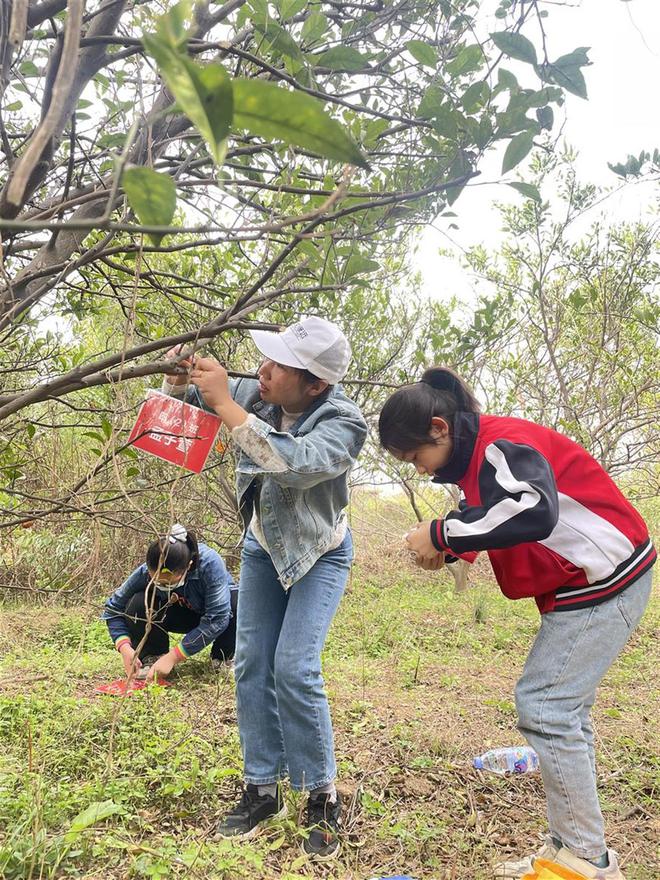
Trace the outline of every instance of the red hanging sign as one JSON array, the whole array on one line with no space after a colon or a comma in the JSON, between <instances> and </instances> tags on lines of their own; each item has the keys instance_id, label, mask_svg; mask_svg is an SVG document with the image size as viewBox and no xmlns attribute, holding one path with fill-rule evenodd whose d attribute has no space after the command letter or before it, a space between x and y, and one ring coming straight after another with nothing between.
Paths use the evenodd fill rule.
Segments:
<instances>
[{"instance_id":1,"label":"red hanging sign","mask_svg":"<svg viewBox=\"0 0 660 880\"><path fill-rule=\"evenodd\" d=\"M128 440L134 447L198 474L203 469L221 424L221 419L216 415L155 390L150 390L138 413L136 421Z\"/></svg>"}]
</instances>

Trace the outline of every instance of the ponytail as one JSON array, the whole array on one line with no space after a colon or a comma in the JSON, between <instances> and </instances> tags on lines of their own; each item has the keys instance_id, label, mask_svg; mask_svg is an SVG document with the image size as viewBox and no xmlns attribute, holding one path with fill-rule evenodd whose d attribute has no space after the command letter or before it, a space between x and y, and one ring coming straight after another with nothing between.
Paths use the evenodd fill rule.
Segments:
<instances>
[{"instance_id":1,"label":"ponytail","mask_svg":"<svg viewBox=\"0 0 660 880\"><path fill-rule=\"evenodd\" d=\"M450 368L434 366L426 369L421 378L421 382L430 386L436 390L447 392L455 397L456 405L456 411L471 412L480 412L480 406L467 384Z\"/></svg>"},{"instance_id":2,"label":"ponytail","mask_svg":"<svg viewBox=\"0 0 660 880\"><path fill-rule=\"evenodd\" d=\"M162 568L167 568L173 572L183 572L196 567L199 557L199 548L197 538L194 532L188 530L180 524L175 524L167 535L162 536L147 547L146 562L149 571L158 571Z\"/></svg>"},{"instance_id":3,"label":"ponytail","mask_svg":"<svg viewBox=\"0 0 660 880\"><path fill-rule=\"evenodd\" d=\"M387 399L379 418L379 435L381 445L390 452L403 453L413 450L422 445L435 442L430 434L432 418L439 417L445 420L453 433L454 418L457 412L479 413L480 409L478 402L465 382L448 367L432 367L425 370L420 381L400 388Z\"/></svg>"}]
</instances>

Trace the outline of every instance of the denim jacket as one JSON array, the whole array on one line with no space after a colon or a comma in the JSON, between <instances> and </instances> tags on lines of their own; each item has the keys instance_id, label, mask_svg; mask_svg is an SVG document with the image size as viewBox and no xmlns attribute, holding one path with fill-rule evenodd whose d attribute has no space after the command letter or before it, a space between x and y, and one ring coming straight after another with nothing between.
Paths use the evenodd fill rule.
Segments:
<instances>
[{"instance_id":1,"label":"denim jacket","mask_svg":"<svg viewBox=\"0 0 660 880\"><path fill-rule=\"evenodd\" d=\"M195 654L214 641L228 627L231 617L230 590L236 586L221 556L211 548L200 542L199 547L199 558L196 566L188 572L184 584L173 591L187 607L200 615L199 625L183 636L180 648L187 657ZM123 584L106 601L102 617L107 623L110 634L114 642L130 633L124 618L124 612L132 596L145 590L151 580L145 563L136 568ZM156 608L167 600L167 593L157 589Z\"/></svg>"},{"instance_id":2,"label":"denim jacket","mask_svg":"<svg viewBox=\"0 0 660 880\"><path fill-rule=\"evenodd\" d=\"M348 476L366 439L367 425L357 405L347 397L339 386L332 387L328 394L313 403L286 432L277 431L281 407L261 401L257 381L253 379L232 380L231 391L234 400L248 412L257 416L249 421L254 431L266 440L274 454L272 466L259 465L242 449L238 455L236 474L238 503L245 530L249 526L254 510L254 494L259 482L259 519L272 561L284 588L288 588L306 574L331 545L341 516L348 503ZM203 400L195 388L188 392L189 402L203 406Z\"/></svg>"}]
</instances>

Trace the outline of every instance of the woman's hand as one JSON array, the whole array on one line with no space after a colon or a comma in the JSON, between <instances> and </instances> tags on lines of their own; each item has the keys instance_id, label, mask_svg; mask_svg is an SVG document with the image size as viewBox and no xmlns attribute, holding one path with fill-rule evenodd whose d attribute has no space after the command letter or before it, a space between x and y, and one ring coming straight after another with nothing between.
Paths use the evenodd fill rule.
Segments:
<instances>
[{"instance_id":1,"label":"woman's hand","mask_svg":"<svg viewBox=\"0 0 660 880\"><path fill-rule=\"evenodd\" d=\"M121 655L126 675L129 676L133 671L136 672L142 667L142 663L139 658L134 657L136 653L128 641L119 646L119 652Z\"/></svg>"},{"instance_id":2,"label":"woman's hand","mask_svg":"<svg viewBox=\"0 0 660 880\"><path fill-rule=\"evenodd\" d=\"M169 384L174 386L187 384L189 380L188 376L184 374L166 374L166 379ZM168 351L165 356L166 359L174 359L179 355L183 347L183 344L179 344ZM189 370L194 361L194 357L193 359L186 359L178 363L178 366Z\"/></svg>"},{"instance_id":3,"label":"woman's hand","mask_svg":"<svg viewBox=\"0 0 660 880\"><path fill-rule=\"evenodd\" d=\"M243 408L232 399L229 384L229 377L226 369L216 360L212 358L199 358L195 357L190 375L190 380L200 391L204 399L205 404L214 410L230 430L244 423L247 418L248 414Z\"/></svg>"},{"instance_id":4,"label":"woman's hand","mask_svg":"<svg viewBox=\"0 0 660 880\"><path fill-rule=\"evenodd\" d=\"M168 653L160 657L149 669L146 676L146 682L149 683L156 681L160 678L167 678L178 661L176 654L170 650Z\"/></svg>"},{"instance_id":5,"label":"woman's hand","mask_svg":"<svg viewBox=\"0 0 660 880\"><path fill-rule=\"evenodd\" d=\"M190 375L190 380L200 391L206 404L217 411L232 402L229 386L229 377L226 369L214 358L195 358Z\"/></svg>"}]
</instances>

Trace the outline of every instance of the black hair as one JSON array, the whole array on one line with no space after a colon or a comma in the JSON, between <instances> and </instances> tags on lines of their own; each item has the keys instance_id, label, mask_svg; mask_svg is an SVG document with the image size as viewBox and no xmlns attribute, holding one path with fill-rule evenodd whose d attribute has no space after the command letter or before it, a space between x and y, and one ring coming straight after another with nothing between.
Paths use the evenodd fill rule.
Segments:
<instances>
[{"instance_id":1,"label":"black hair","mask_svg":"<svg viewBox=\"0 0 660 880\"><path fill-rule=\"evenodd\" d=\"M460 377L447 367L432 367L425 370L420 381L400 388L391 395L384 405L379 418L379 436L381 445L390 452L406 453L422 445L436 442L430 434L432 417L444 418L452 433L455 414L460 411L478 413L480 407L470 388Z\"/></svg>"},{"instance_id":2,"label":"black hair","mask_svg":"<svg viewBox=\"0 0 660 880\"><path fill-rule=\"evenodd\" d=\"M303 379L309 384L314 384L319 381L326 381L321 379L310 371L306 369L296 368L299 373L301 374Z\"/></svg>"},{"instance_id":3,"label":"black hair","mask_svg":"<svg viewBox=\"0 0 660 880\"><path fill-rule=\"evenodd\" d=\"M183 572L191 568L196 568L199 556L198 542L194 532L187 530L185 539L175 532L161 537L149 545L146 556L146 563L149 571L156 572L165 567L175 573Z\"/></svg>"}]
</instances>

